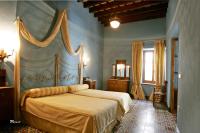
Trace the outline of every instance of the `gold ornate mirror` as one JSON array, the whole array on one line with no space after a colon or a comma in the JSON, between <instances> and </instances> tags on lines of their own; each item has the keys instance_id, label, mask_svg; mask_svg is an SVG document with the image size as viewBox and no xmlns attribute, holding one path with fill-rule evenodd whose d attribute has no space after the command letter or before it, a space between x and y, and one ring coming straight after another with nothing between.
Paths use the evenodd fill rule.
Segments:
<instances>
[{"instance_id":1,"label":"gold ornate mirror","mask_svg":"<svg viewBox=\"0 0 200 133\"><path fill-rule=\"evenodd\" d=\"M112 78L125 79L129 79L130 77L130 66L128 65L126 65L126 60L116 60L116 64L113 64L112 67Z\"/></svg>"}]
</instances>

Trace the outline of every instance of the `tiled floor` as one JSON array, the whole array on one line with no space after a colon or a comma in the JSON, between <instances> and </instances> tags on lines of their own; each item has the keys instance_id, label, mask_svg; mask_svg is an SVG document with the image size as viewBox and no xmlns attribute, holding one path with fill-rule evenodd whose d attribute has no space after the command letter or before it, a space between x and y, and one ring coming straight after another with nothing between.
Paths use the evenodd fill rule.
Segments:
<instances>
[{"instance_id":1,"label":"tiled floor","mask_svg":"<svg viewBox=\"0 0 200 133\"><path fill-rule=\"evenodd\" d=\"M133 105L131 105L131 109L129 113L123 118L121 123L118 128L119 129L116 129L115 133L176 133L176 117L177 116L173 115L166 110L156 109L153 107L151 102L143 101L133 101Z\"/></svg>"},{"instance_id":2,"label":"tiled floor","mask_svg":"<svg viewBox=\"0 0 200 133\"><path fill-rule=\"evenodd\" d=\"M131 108L129 112L124 116L120 124L114 129L114 133L176 133L176 117L167 111L166 110L156 109L153 107L151 102L143 101L138 101L134 100L131 106ZM5 129L0 129L0 133L41 133L43 132L39 130L26 125L20 124L21 125L16 125L11 127L3 128Z\"/></svg>"}]
</instances>

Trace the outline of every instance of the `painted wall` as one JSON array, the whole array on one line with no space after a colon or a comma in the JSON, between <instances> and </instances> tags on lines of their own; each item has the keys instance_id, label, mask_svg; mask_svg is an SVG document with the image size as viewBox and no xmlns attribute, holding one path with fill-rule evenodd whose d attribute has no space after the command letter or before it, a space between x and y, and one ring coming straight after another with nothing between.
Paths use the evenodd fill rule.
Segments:
<instances>
[{"instance_id":1,"label":"painted wall","mask_svg":"<svg viewBox=\"0 0 200 133\"><path fill-rule=\"evenodd\" d=\"M89 57L90 60L87 66L84 70L84 76L88 76L94 80L97 80L97 87L98 89L102 89L103 71L103 27L93 15L89 13L88 9L84 8L81 2L60 1L59 2L51 1L52 2L47 2L49 5L55 9L66 9L68 13L69 22L69 26L71 38L71 41L75 44L80 44L81 41L84 45L85 49L84 49L85 54Z\"/></svg>"},{"instance_id":2,"label":"painted wall","mask_svg":"<svg viewBox=\"0 0 200 133\"><path fill-rule=\"evenodd\" d=\"M56 53L59 56L60 60L59 68L60 72L60 78L59 85L65 85L78 83L78 66L79 60L77 56L75 58L67 53L62 41L61 34L59 33L54 41L49 46L45 48L41 48L34 46L30 44L26 41L22 39L21 64L21 75L22 89L37 87L46 86L50 86L54 85L54 81L55 57ZM89 71L85 71L86 76L90 76L92 78L97 80L97 88L101 88L102 76L102 53L103 47L102 45L103 41L102 39L103 33L101 29L101 25L89 14L89 12L76 2L70 2L65 6L68 10L70 40L73 48L77 49L80 44L83 43L85 48L85 53L90 57L90 61L87 68ZM37 38L41 40L45 38L47 33L49 34L50 30L54 25L50 23L53 21L55 22L55 10L45 3L41 1L37 2L28 2L18 1L17 6L17 15L20 16L26 25L27 29Z\"/></svg>"},{"instance_id":3,"label":"painted wall","mask_svg":"<svg viewBox=\"0 0 200 133\"><path fill-rule=\"evenodd\" d=\"M175 20L174 15L176 11L176 8L178 0L172 0L170 1L169 1L166 18L166 28L167 26L166 35L167 35L166 38L166 58L167 58L166 62L167 64L166 75L168 83L167 88L167 106L170 107L170 97L171 95L170 96L171 82L171 74L170 76L171 72L171 38L174 37L178 37L178 27L177 23L174 23L173 27L171 22Z\"/></svg>"},{"instance_id":4,"label":"painted wall","mask_svg":"<svg viewBox=\"0 0 200 133\"><path fill-rule=\"evenodd\" d=\"M174 16L171 17L174 17L174 21L171 21L171 26L168 27L168 32L167 37L170 41L170 37L174 36L172 31L178 25L179 33L178 31L179 43L180 47L179 48L179 72L182 76L182 77L178 82L179 89L178 96L178 115L177 113L178 121L178 127L181 133L187 133L191 132L194 133L198 133L200 129L199 125L200 119L199 111L200 109L200 96L199 98L200 92L199 86L200 72L199 66L200 64L200 52L199 54L200 46L200 37L199 39L200 31L200 24L199 26L200 19L199 15L200 9L200 1L198 0L179 0L177 6L177 14L176 12ZM172 0L169 2L174 1Z\"/></svg>"},{"instance_id":5,"label":"painted wall","mask_svg":"<svg viewBox=\"0 0 200 133\"><path fill-rule=\"evenodd\" d=\"M103 73L103 77L104 89L106 89L107 88L106 83L108 79L112 76L112 64L114 64L117 58L118 59L126 59L127 63L131 65L131 52L132 54L131 48L131 44L133 40L139 40L151 38L158 38L165 37L165 33L166 33L165 27L166 23L165 24L166 19L164 18L160 18L162 19L158 19L143 21L130 23L126 24L122 24L119 28L115 30L108 27L104 28L104 54ZM151 92L152 88L153 87L148 86L144 86L144 90L147 96ZM148 46L148 43L152 44L148 41L144 43Z\"/></svg>"},{"instance_id":6,"label":"painted wall","mask_svg":"<svg viewBox=\"0 0 200 133\"><path fill-rule=\"evenodd\" d=\"M16 18L16 3L18 2L14 1L10 2L6 1L1 1L0 4L0 43L0 49L3 48L3 49L6 48L6 52L7 50L8 54L12 54L12 51L16 44L11 41L15 39L12 37L16 35L15 34L16 28L14 22ZM7 73L7 79L8 85L12 86L13 84L13 72L14 68L13 64L14 60L14 56L10 57L8 58L10 59L5 60L4 68L5 66Z\"/></svg>"}]
</instances>

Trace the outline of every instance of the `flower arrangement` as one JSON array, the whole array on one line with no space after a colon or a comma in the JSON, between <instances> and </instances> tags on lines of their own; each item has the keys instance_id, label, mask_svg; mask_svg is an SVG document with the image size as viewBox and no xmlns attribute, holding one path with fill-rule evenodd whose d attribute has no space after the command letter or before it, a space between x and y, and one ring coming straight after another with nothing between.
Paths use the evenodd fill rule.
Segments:
<instances>
[{"instance_id":1,"label":"flower arrangement","mask_svg":"<svg viewBox=\"0 0 200 133\"><path fill-rule=\"evenodd\" d=\"M7 54L4 50L0 50L0 70L4 68L3 67L4 59L9 57L10 56L12 55L7 55Z\"/></svg>"}]
</instances>

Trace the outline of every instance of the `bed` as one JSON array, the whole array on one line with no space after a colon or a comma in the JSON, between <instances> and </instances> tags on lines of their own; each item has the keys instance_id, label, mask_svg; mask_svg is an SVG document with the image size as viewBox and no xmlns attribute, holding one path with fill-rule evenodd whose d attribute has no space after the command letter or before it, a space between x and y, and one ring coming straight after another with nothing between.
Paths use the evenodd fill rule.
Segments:
<instances>
[{"instance_id":1,"label":"bed","mask_svg":"<svg viewBox=\"0 0 200 133\"><path fill-rule=\"evenodd\" d=\"M115 100L110 99L93 97L89 96L80 95L69 93L69 87L65 86L61 87L53 87L32 89L25 92L21 100L21 104L23 115L24 120L29 124L37 128L47 132L54 133L59 133L63 132L70 133L107 133L112 132L113 127L116 125L117 121L120 121L124 114L123 110L119 106L119 102Z\"/></svg>"},{"instance_id":2,"label":"bed","mask_svg":"<svg viewBox=\"0 0 200 133\"><path fill-rule=\"evenodd\" d=\"M97 90L93 89L89 89L89 86L87 84L83 84L85 85L82 85L82 87L77 87L77 85L70 85L69 88L69 92L73 94L78 95L92 97L100 98L105 99L113 100L118 102L118 107L119 105L124 114L128 112L129 110L129 105L130 105L132 101L129 94L127 93L119 92L109 91Z\"/></svg>"}]
</instances>

